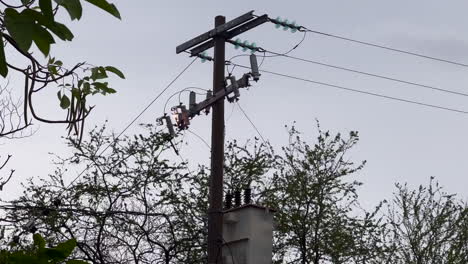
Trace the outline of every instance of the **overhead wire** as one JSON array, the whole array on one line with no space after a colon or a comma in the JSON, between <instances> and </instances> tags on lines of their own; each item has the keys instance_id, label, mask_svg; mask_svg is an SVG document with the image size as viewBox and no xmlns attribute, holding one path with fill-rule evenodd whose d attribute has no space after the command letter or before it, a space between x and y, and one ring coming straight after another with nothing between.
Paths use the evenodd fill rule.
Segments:
<instances>
[{"instance_id":1,"label":"overhead wire","mask_svg":"<svg viewBox=\"0 0 468 264\"><path fill-rule=\"evenodd\" d=\"M299 42L297 43L290 49L285 52L284 52L280 54L286 55L290 53L299 47L304 41L306 37L307 33L308 32L304 32L303 36ZM268 56L265 51L262 51L263 55L261 56L262 58L261 62L260 62L258 67L261 68L265 60L265 58L270 57L274 57L279 56L281 55L272 55ZM251 55L243 54L239 54L230 58L228 61L232 61L234 59L240 57L244 57L249 56ZM235 68L234 64L233 67L230 71L229 69L229 65L226 65L227 69L228 75L231 75Z\"/></svg>"},{"instance_id":2,"label":"overhead wire","mask_svg":"<svg viewBox=\"0 0 468 264\"><path fill-rule=\"evenodd\" d=\"M263 142L264 144L268 144L267 143L262 134L254 123L247 114L241 106L239 102L236 102L236 103L241 111L245 117L249 122L255 130Z\"/></svg>"},{"instance_id":3,"label":"overhead wire","mask_svg":"<svg viewBox=\"0 0 468 264\"><path fill-rule=\"evenodd\" d=\"M390 96L382 94L355 89L333 84L322 82L300 77L290 75L271 71L265 70L260 70L258 71L287 78L320 85L334 88L351 92L369 95L372 96L391 100L403 102L416 105L423 106L431 108L453 112L464 114L468 114L468 111L461 110L442 106L420 102L402 98ZM234 64L238 67L245 68L251 68L244 65Z\"/></svg>"},{"instance_id":4,"label":"overhead wire","mask_svg":"<svg viewBox=\"0 0 468 264\"><path fill-rule=\"evenodd\" d=\"M198 138L199 139L204 143L204 145L208 147L208 149L212 150L211 149L210 143L209 145L208 142L199 135L193 131L192 131L189 129L185 130L187 131Z\"/></svg>"},{"instance_id":5,"label":"overhead wire","mask_svg":"<svg viewBox=\"0 0 468 264\"><path fill-rule=\"evenodd\" d=\"M345 67L330 64L322 62L309 59L306 59L285 54L283 54L271 51L265 51L268 53L275 54L275 55L295 60L309 63L313 64L327 67L359 74L368 76L387 80L415 86L422 88L434 90L441 92L462 96L468 97L468 93L466 93L445 89L438 87L404 80L392 77L371 73L364 71L357 70Z\"/></svg>"},{"instance_id":6,"label":"overhead wire","mask_svg":"<svg viewBox=\"0 0 468 264\"><path fill-rule=\"evenodd\" d=\"M355 39L334 34L309 29L303 26L302 25L300 31L304 31L325 36L342 40L359 44L372 47L378 48L395 52L404 54L418 57L436 61L441 62L468 68L468 64L455 61L436 57L423 54L395 48L389 46L377 44L365 41Z\"/></svg>"},{"instance_id":7,"label":"overhead wire","mask_svg":"<svg viewBox=\"0 0 468 264\"><path fill-rule=\"evenodd\" d=\"M391 47L387 45L378 44L349 37L347 37L336 34L329 33L321 31L315 30L310 29L304 26L298 26L294 24L289 24L276 19L268 18L268 21L276 25L280 25L286 28L293 28L300 32L307 32L316 34L328 37L346 41L372 47L386 50L399 53L427 59L450 64L463 67L468 68L468 64L452 60L441 58L420 53L401 49L397 48Z\"/></svg>"},{"instance_id":8,"label":"overhead wire","mask_svg":"<svg viewBox=\"0 0 468 264\"><path fill-rule=\"evenodd\" d=\"M304 32L303 38L294 46L286 52L282 53L277 52L268 50L261 48L263 52L263 57L262 62L259 66L259 70L263 60L267 57L283 57L295 60L309 63L326 67L350 72L367 76L386 80L405 84L415 86L426 89L428 89L450 94L468 97L468 93L461 92L447 89L431 85L423 84L411 81L400 79L395 77L391 77L383 75L350 68L331 64L310 59L303 58L289 55L289 53L296 49L302 44L305 39L307 31ZM228 62L230 62L235 58L248 55L241 54L232 57ZM232 69L230 73L228 69L230 75L236 66L235 64L228 63L227 66L232 65ZM267 53L273 54L269 56L265 55Z\"/></svg>"}]
</instances>

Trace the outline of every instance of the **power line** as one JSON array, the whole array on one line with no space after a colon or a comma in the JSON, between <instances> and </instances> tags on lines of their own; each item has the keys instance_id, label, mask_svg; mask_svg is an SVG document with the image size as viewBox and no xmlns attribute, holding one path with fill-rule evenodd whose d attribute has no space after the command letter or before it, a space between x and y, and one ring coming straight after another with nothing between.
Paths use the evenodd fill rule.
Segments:
<instances>
[{"instance_id":1,"label":"power line","mask_svg":"<svg viewBox=\"0 0 468 264\"><path fill-rule=\"evenodd\" d=\"M297 43L291 48L285 52L281 53L278 53L274 55L269 55L271 56L266 55L266 51L262 49L263 51L262 59L258 67L261 68L265 60L265 58L270 57L275 57L283 55L286 55L290 53L299 47L305 40L307 33L308 32L304 32L303 36L299 42ZM251 55L245 54L238 54L240 55L236 55L230 58L228 61L231 61L236 58L241 57L247 57ZM226 65L226 66L228 74L231 75L235 68L235 65L229 72L229 64ZM235 45L234 43L228 42L229 43L233 45Z\"/></svg>"},{"instance_id":2,"label":"power line","mask_svg":"<svg viewBox=\"0 0 468 264\"><path fill-rule=\"evenodd\" d=\"M113 144L118 140L118 138L140 118L146 110L147 110L153 105L155 101L159 99L166 90L170 88L174 82L178 80L188 69L197 59L198 58L195 58L163 89L142 111L125 127L111 143L107 145L107 147L98 155L101 155ZM82 176L82 174L90 168L89 164L83 171L70 182L67 186L67 188L69 187L77 180Z\"/></svg>"},{"instance_id":3,"label":"power line","mask_svg":"<svg viewBox=\"0 0 468 264\"><path fill-rule=\"evenodd\" d=\"M309 63L323 66L327 67L341 70L373 77L387 80L397 82L428 89L435 90L441 92L453 94L455 95L466 96L468 97L468 94L466 93L449 90L433 86L418 83L404 80L396 78L367 72L334 65L321 62L288 55L286 54L277 53L272 51L265 51L275 55L292 59Z\"/></svg>"},{"instance_id":4,"label":"power line","mask_svg":"<svg viewBox=\"0 0 468 264\"><path fill-rule=\"evenodd\" d=\"M305 27L301 27L301 31L304 31L321 35L342 40L360 44L373 47L387 50L404 54L423 58L455 65L468 68L468 64L463 63L445 59L435 57L414 52L404 50L382 45L372 43L355 39L350 38L342 36L309 29Z\"/></svg>"},{"instance_id":5,"label":"power line","mask_svg":"<svg viewBox=\"0 0 468 264\"><path fill-rule=\"evenodd\" d=\"M209 148L211 152L211 147L209 143L208 145L208 142L199 135L198 134L194 132L189 129L185 130L187 131L198 138L199 139L204 143L204 145L208 147L208 150Z\"/></svg>"},{"instance_id":6,"label":"power line","mask_svg":"<svg viewBox=\"0 0 468 264\"><path fill-rule=\"evenodd\" d=\"M255 130L262 140L265 145L266 143L266 141L262 135L259 130L254 123L249 117L245 111L243 109L239 103L240 102L236 102L236 103L243 114ZM236 65L240 67L242 66L238 65Z\"/></svg>"},{"instance_id":7,"label":"power line","mask_svg":"<svg viewBox=\"0 0 468 264\"><path fill-rule=\"evenodd\" d=\"M454 112L465 114L468 114L468 111L461 110L430 104L425 103L402 98L394 97L376 93L359 90L342 86L312 80L300 77L293 76L285 74L270 71L266 70L260 70L260 72L268 73L270 74L288 78L302 81L321 85L326 86L357 93L369 95L386 99L403 102L432 108ZM249 69L250 67L232 63L238 67L245 68Z\"/></svg>"}]
</instances>

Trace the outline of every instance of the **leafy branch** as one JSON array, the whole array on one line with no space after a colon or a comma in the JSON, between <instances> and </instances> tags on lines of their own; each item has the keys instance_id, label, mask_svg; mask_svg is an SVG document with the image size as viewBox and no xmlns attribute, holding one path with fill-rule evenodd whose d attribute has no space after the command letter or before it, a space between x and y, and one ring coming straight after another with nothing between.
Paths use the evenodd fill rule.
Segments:
<instances>
[{"instance_id":1,"label":"leafy branch","mask_svg":"<svg viewBox=\"0 0 468 264\"><path fill-rule=\"evenodd\" d=\"M60 123L67 124L69 133L73 132L81 137L85 119L93 108L87 104L87 96L99 94L104 95L116 93L106 80L109 72L121 78L125 78L124 74L116 68L111 66L90 66L85 63L79 63L68 69L64 67L63 62L50 56L51 45L56 43L56 37L63 41L73 41L74 35L66 25L56 21L56 15L62 8L67 11L71 20L78 20L82 18L83 9L80 0L21 0L22 5L11 5L0 1L5 7L0 13L0 41L4 45L0 45L0 75L7 77L11 71L16 71L25 76L24 85L24 97L22 119L22 124L15 129L0 132L0 137L17 132L31 125L33 119L46 123ZM61 108L67 110L66 118L55 120L40 115L36 109L33 95L54 84L59 88L58 95ZM99 8L120 19L120 14L116 6L105 0L84 0ZM11 52L19 54L27 63L23 66L6 59ZM42 63L32 51L33 42L36 47L48 60ZM78 70L82 70L83 74L77 74ZM32 120L27 116L32 114Z\"/></svg>"}]
</instances>

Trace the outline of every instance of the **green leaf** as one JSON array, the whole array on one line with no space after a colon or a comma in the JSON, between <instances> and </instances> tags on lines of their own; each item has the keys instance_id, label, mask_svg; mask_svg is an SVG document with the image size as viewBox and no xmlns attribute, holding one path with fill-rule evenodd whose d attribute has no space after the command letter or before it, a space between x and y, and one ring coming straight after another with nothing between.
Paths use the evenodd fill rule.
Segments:
<instances>
[{"instance_id":1,"label":"green leaf","mask_svg":"<svg viewBox=\"0 0 468 264\"><path fill-rule=\"evenodd\" d=\"M76 246L76 241L75 239L71 239L59 244L55 247L55 249L60 251L61 252L67 257L71 254Z\"/></svg>"},{"instance_id":2,"label":"green leaf","mask_svg":"<svg viewBox=\"0 0 468 264\"><path fill-rule=\"evenodd\" d=\"M111 72L115 74L120 77L120 78L125 79L125 77L123 73L118 69L114 67L110 66L106 66L105 69L106 71Z\"/></svg>"},{"instance_id":3,"label":"green leaf","mask_svg":"<svg viewBox=\"0 0 468 264\"><path fill-rule=\"evenodd\" d=\"M106 82L103 83L99 82L93 82L92 84L95 88L97 90L101 90L103 91L108 88L108 83Z\"/></svg>"},{"instance_id":4,"label":"green leaf","mask_svg":"<svg viewBox=\"0 0 468 264\"><path fill-rule=\"evenodd\" d=\"M99 79L103 79L108 77L104 68L105 67L95 67L91 69L91 74L90 78L94 81Z\"/></svg>"},{"instance_id":5,"label":"green leaf","mask_svg":"<svg viewBox=\"0 0 468 264\"><path fill-rule=\"evenodd\" d=\"M91 87L89 82L84 82L83 84L83 88L82 90L85 96L86 95L87 95L91 93Z\"/></svg>"},{"instance_id":6,"label":"green leaf","mask_svg":"<svg viewBox=\"0 0 468 264\"><path fill-rule=\"evenodd\" d=\"M46 19L50 20L48 21L52 21L54 20L54 16L52 8L52 4L51 0L39 0L39 6L42 12Z\"/></svg>"},{"instance_id":7,"label":"green leaf","mask_svg":"<svg viewBox=\"0 0 468 264\"><path fill-rule=\"evenodd\" d=\"M88 2L96 6L109 13L115 17L121 19L120 13L114 4L112 4L105 0L85 0Z\"/></svg>"},{"instance_id":8,"label":"green leaf","mask_svg":"<svg viewBox=\"0 0 468 264\"><path fill-rule=\"evenodd\" d=\"M53 37L49 32L49 31L39 25L36 25L33 35L33 39L36 45L39 49L44 55L44 56L48 56L48 55L50 51L50 45L54 43L55 43L55 41Z\"/></svg>"},{"instance_id":9,"label":"green leaf","mask_svg":"<svg viewBox=\"0 0 468 264\"><path fill-rule=\"evenodd\" d=\"M108 87L107 86L106 93L113 94L117 92L115 89Z\"/></svg>"},{"instance_id":10,"label":"green leaf","mask_svg":"<svg viewBox=\"0 0 468 264\"><path fill-rule=\"evenodd\" d=\"M52 260L60 261L66 259L67 255L63 252L60 250L53 248L49 248L45 249L45 255ZM49 262L44 262L47 263ZM53 261L52 263L54 263Z\"/></svg>"},{"instance_id":11,"label":"green leaf","mask_svg":"<svg viewBox=\"0 0 468 264\"><path fill-rule=\"evenodd\" d=\"M34 245L37 245L40 249L45 248L45 241L42 237L42 236L38 234L34 234L33 237Z\"/></svg>"},{"instance_id":12,"label":"green leaf","mask_svg":"<svg viewBox=\"0 0 468 264\"><path fill-rule=\"evenodd\" d=\"M0 74L1 76L6 77L8 73L8 68L7 66L5 54L3 42L3 34L0 33Z\"/></svg>"},{"instance_id":13,"label":"green leaf","mask_svg":"<svg viewBox=\"0 0 468 264\"><path fill-rule=\"evenodd\" d=\"M54 21L50 21L45 18L43 14L32 9L26 9L21 13L28 17L34 22L35 20L39 24L44 26L51 31L61 39L67 41L71 41L74 37L70 30L64 25L60 23Z\"/></svg>"},{"instance_id":14,"label":"green leaf","mask_svg":"<svg viewBox=\"0 0 468 264\"><path fill-rule=\"evenodd\" d=\"M21 0L22 4L24 5L28 5L32 0Z\"/></svg>"},{"instance_id":15,"label":"green leaf","mask_svg":"<svg viewBox=\"0 0 468 264\"><path fill-rule=\"evenodd\" d=\"M64 25L60 23L56 22L53 24L48 26L46 25L47 29L48 28L56 35L61 39L67 41L71 41L74 37L74 36L70 30Z\"/></svg>"},{"instance_id":16,"label":"green leaf","mask_svg":"<svg viewBox=\"0 0 468 264\"><path fill-rule=\"evenodd\" d=\"M12 38L15 40L21 50L28 51L32 44L32 37L34 30L35 24L33 19L23 11L22 13L18 13L15 9L9 8L5 8L5 25Z\"/></svg>"},{"instance_id":17,"label":"green leaf","mask_svg":"<svg viewBox=\"0 0 468 264\"><path fill-rule=\"evenodd\" d=\"M70 99L65 95L63 95L60 100L60 105L62 109L67 109L70 105Z\"/></svg>"},{"instance_id":18,"label":"green leaf","mask_svg":"<svg viewBox=\"0 0 468 264\"><path fill-rule=\"evenodd\" d=\"M71 19L73 20L75 19L79 20L82 16L82 6L80 0L54 0L56 3L62 6L66 9L69 14Z\"/></svg>"}]
</instances>

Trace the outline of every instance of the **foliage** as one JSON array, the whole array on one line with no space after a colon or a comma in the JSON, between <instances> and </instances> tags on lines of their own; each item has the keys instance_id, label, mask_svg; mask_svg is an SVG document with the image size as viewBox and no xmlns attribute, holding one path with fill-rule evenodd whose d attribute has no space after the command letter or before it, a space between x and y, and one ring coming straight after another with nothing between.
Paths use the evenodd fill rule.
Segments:
<instances>
[{"instance_id":1,"label":"foliage","mask_svg":"<svg viewBox=\"0 0 468 264\"><path fill-rule=\"evenodd\" d=\"M78 0L22 0L20 4L15 5L0 1L4 8L0 10L0 42L6 45L0 45L0 76L7 77L11 69L24 75L25 80L20 91L24 91L24 98L23 107L15 107L9 116L16 116L13 121L15 125L6 130L7 122L1 119L0 132L0 137L12 135L21 131L30 126L32 121L29 117L29 112L35 120L48 123L61 123L68 124L69 133L73 132L81 136L84 122L92 108L86 104L88 96L98 94L106 95L117 92L110 87L106 80L109 72L121 78L125 77L121 71L111 66L94 66L84 63L79 63L67 70L62 61L50 56L51 50L51 45L55 43L56 38L66 41L73 41L74 35L66 25L57 21L58 14L62 10L67 10L71 20L80 20L83 12L82 1ZM57 94L60 106L68 112L67 117L62 120L54 120L38 115L34 101L33 95L52 85L56 84L58 89ZM115 17L120 18L120 14L117 8L106 0L83 0L109 13ZM32 46L33 42L37 48L48 59L44 60L34 54ZM17 54L26 61L21 64L21 60L11 61ZM11 102L0 106L10 111L6 106L18 106ZM84 71L85 77L77 73L80 68Z\"/></svg>"},{"instance_id":2,"label":"foliage","mask_svg":"<svg viewBox=\"0 0 468 264\"><path fill-rule=\"evenodd\" d=\"M358 204L358 190L361 183L352 179L363 167L365 162L354 163L347 157L359 139L357 131L345 136L324 131L319 126L317 140L311 144L293 126L289 131L289 144L276 155L270 145L255 139L242 145L235 141L227 143L225 165L226 185L225 192L249 187L254 190L254 202L279 210L276 214L277 229L274 234L274 263L353 264L407 263L424 264L428 263L457 264L466 263L468 234L468 211L466 205L453 196L445 194L437 184L411 191L406 185L397 185L397 190L386 211L381 209L387 202L380 203L374 210L364 211ZM26 232L40 231L53 243L67 239L76 239L78 243L75 257L94 263L206 263L208 191L209 171L204 165L190 171L185 161L170 162L174 154L167 134L152 125L144 125L148 132L131 137L116 138L106 134L105 127L93 129L88 140L80 144L72 137L68 141L73 150L72 157L57 160L57 171L39 183L30 180L26 185L25 193L11 204L1 222L6 226L4 242L8 242ZM64 180L73 168L86 169L79 181L67 185ZM103 154L101 150L109 145L108 152Z\"/></svg>"},{"instance_id":3,"label":"foliage","mask_svg":"<svg viewBox=\"0 0 468 264\"><path fill-rule=\"evenodd\" d=\"M0 263L11 264L22 264L26 263L31 264L44 264L48 263L55 264L63 263L70 264L85 264L88 263L80 260L72 259L67 260L72 253L76 246L76 239L71 239L59 244L55 247L46 248L46 242L42 236L38 234L33 234L33 245L26 249L9 251L5 250L0 250Z\"/></svg>"},{"instance_id":4,"label":"foliage","mask_svg":"<svg viewBox=\"0 0 468 264\"><path fill-rule=\"evenodd\" d=\"M104 135L104 128L95 130L90 133L89 141L85 141L80 144L74 139L69 140L69 145L75 148L75 152L70 158L57 160L58 167L56 172L40 184L28 183L24 195L14 203L17 208L23 208L19 211L12 212L9 216L12 221L27 223L32 219L35 227L53 242L63 238L75 239L79 240L77 256L92 263L135 263L156 260L165 262L174 258L178 249L172 246L179 235L179 225L183 225L172 214L173 199L170 190L182 189L180 181L182 176L179 171L180 165L171 163L160 154L169 147L165 136L152 126L148 126L149 133L145 136L141 135L130 138L121 138L117 143L111 144L115 140L114 136ZM79 166L81 164L89 164L88 168L78 181L69 186L63 182L67 174L66 168ZM98 151L110 144L109 154L97 155ZM14 235L21 233L23 228L15 228L9 231Z\"/></svg>"},{"instance_id":5,"label":"foliage","mask_svg":"<svg viewBox=\"0 0 468 264\"><path fill-rule=\"evenodd\" d=\"M31 180L25 185L26 189L23 196L14 201L16 210L11 211L7 218L16 224L7 231L11 234L9 239L23 232L24 226L28 226L33 218L33 228L43 232L52 242L64 237L77 239L79 243L78 257L94 263L134 263L157 260L163 263L202 263L206 258L206 243L208 180L207 170L203 165L194 171L187 172L185 163L173 164L164 156L171 148L166 135L151 125L146 125L147 133L133 137L116 139L111 135L106 135L104 127L91 131L88 139L79 144L74 138L69 138L69 144L75 151L71 157L57 160L58 167L54 174L38 183ZM255 154L251 154L246 146L239 146L235 143L229 145L226 166L229 176L234 171L246 171L251 179L259 179L264 170L246 169L253 164L263 164L264 147L256 142L253 147ZM79 181L69 187L64 181L69 169L88 163L90 165ZM107 144L111 144L107 154L97 155ZM240 154L241 149L246 156Z\"/></svg>"},{"instance_id":6,"label":"foliage","mask_svg":"<svg viewBox=\"0 0 468 264\"><path fill-rule=\"evenodd\" d=\"M445 193L439 185L432 177L431 182L427 187L422 186L412 191L407 185L397 184L396 186L397 190L394 196L392 205L388 209L389 235L392 249L386 263L396 263L394 264L412 263L437 264L468 263L468 207L460 201L456 199L455 195Z\"/></svg>"},{"instance_id":7,"label":"foliage","mask_svg":"<svg viewBox=\"0 0 468 264\"><path fill-rule=\"evenodd\" d=\"M10 181L15 171L16 170L10 170L10 172L4 177L0 174L0 187L0 191L2 191L4 186ZM6 166L10 160L10 158L13 156L9 155L8 155L6 159L4 161L0 162L0 172L1 174L2 172L2 171ZM1 155L0 157L1 159Z\"/></svg>"},{"instance_id":8,"label":"foliage","mask_svg":"<svg viewBox=\"0 0 468 264\"><path fill-rule=\"evenodd\" d=\"M245 144L240 144L235 140L228 142L226 149L224 167L225 191L231 193L248 188L252 189L254 195L257 201L262 199L264 192L270 184L268 174L272 172L278 165L277 161L278 157L274 155L274 150L268 142L261 142L257 137L252 140L248 140Z\"/></svg>"},{"instance_id":9,"label":"foliage","mask_svg":"<svg viewBox=\"0 0 468 264\"><path fill-rule=\"evenodd\" d=\"M318 125L318 134L317 141L313 146L303 140L300 133L293 127L289 129L289 145L282 148L284 153L279 160L279 169L275 172L266 201L269 206L278 209L276 216L278 230L275 235L276 263L294 262L301 263L347 263L352 259L358 260L362 256L368 256L370 252L375 251L377 245L369 243L377 234L378 230L378 222L374 219L376 212L367 214L365 218L359 218L352 215L358 207L357 196L357 189L362 183L355 181L349 181L345 178L363 169L365 161L356 165L345 157L347 153L359 140L357 132L350 132L348 138L344 138L341 134L331 135L329 131L322 131Z\"/></svg>"}]
</instances>

